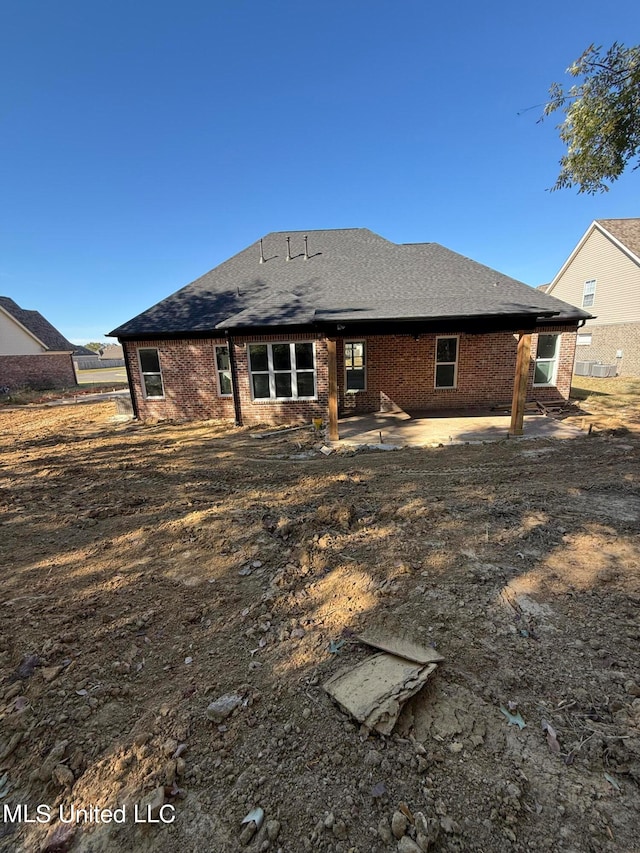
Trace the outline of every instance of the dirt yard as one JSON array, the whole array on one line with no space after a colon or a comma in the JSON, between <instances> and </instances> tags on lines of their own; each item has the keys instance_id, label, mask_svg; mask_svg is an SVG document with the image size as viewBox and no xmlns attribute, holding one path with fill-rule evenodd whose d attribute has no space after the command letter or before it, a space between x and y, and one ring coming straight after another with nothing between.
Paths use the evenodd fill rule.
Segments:
<instances>
[{"instance_id":1,"label":"dirt yard","mask_svg":"<svg viewBox=\"0 0 640 853\"><path fill-rule=\"evenodd\" d=\"M260 441L216 423L143 426L115 421L113 404L0 409L0 808L0 851L182 851L332 851L338 853L414 851L637 851L640 802L640 483L638 406L600 408L594 395L583 402L593 434L562 442L519 441L424 450L320 454L311 432L291 432ZM397 624L446 658L424 689L406 705L391 737L363 732L321 687L334 672L373 653L354 636L367 626ZM209 720L207 707L226 695L226 707ZM241 823L254 809L256 823Z\"/></svg>"}]
</instances>

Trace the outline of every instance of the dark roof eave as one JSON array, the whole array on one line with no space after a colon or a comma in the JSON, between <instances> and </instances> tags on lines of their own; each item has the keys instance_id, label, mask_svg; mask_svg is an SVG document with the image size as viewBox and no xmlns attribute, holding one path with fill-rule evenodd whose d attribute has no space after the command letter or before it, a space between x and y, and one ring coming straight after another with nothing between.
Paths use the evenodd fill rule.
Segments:
<instances>
[{"instance_id":1,"label":"dark roof eave","mask_svg":"<svg viewBox=\"0 0 640 853\"><path fill-rule=\"evenodd\" d=\"M290 323L238 326L221 324L209 329L132 332L119 333L117 329L107 335L124 341L138 340L222 338L232 335L271 335L275 333L326 332L334 333L348 328L373 329L383 334L391 323L394 327L390 332L395 333L398 327L419 328L439 328L470 327L477 324L483 328L494 326L504 329L534 328L540 325L573 325L591 317L584 312L569 315L558 312L534 312L512 313L505 312L490 314L447 315L435 317L370 318L360 319L341 318L294 324Z\"/></svg>"}]
</instances>

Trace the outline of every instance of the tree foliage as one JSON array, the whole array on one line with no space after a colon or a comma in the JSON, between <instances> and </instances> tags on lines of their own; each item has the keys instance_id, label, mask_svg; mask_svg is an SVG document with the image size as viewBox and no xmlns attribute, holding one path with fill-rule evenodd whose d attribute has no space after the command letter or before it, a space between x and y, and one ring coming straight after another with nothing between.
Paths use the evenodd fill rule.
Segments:
<instances>
[{"instance_id":1,"label":"tree foliage","mask_svg":"<svg viewBox=\"0 0 640 853\"><path fill-rule=\"evenodd\" d=\"M85 345L87 349L89 349L93 351L98 352L102 349L108 345L104 342L90 342Z\"/></svg>"},{"instance_id":2,"label":"tree foliage","mask_svg":"<svg viewBox=\"0 0 640 853\"><path fill-rule=\"evenodd\" d=\"M553 83L549 91L550 100L545 106L544 117L561 110L566 117L558 127L560 137L567 147L567 152L560 160L561 171L552 190L577 186L579 193L593 193L609 191L605 181L613 182L621 175L627 166L637 160L633 168L640 166L640 46L628 47L615 42L605 53L601 46L590 45L566 72L578 81L566 91L560 83Z\"/></svg>"}]
</instances>

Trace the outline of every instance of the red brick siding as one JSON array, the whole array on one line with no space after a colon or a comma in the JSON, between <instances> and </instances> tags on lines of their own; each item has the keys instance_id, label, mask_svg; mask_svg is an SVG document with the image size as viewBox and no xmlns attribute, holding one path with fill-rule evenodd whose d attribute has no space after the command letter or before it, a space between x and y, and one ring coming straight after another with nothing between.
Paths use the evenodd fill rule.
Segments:
<instances>
[{"instance_id":1,"label":"red brick siding","mask_svg":"<svg viewBox=\"0 0 640 853\"><path fill-rule=\"evenodd\" d=\"M243 423L248 424L266 423L273 424L309 422L315 417L320 417L326 420L328 404L328 370L326 340L319 334L289 334L291 335L255 336L246 336L235 338L235 355ZM296 342L297 341L315 341L316 373L316 401L282 401L260 400L252 401L248 365L248 343Z\"/></svg>"},{"instance_id":2,"label":"red brick siding","mask_svg":"<svg viewBox=\"0 0 640 853\"><path fill-rule=\"evenodd\" d=\"M511 401L515 371L517 340L513 334L505 332L485 335L459 335L457 389L434 389L436 335L421 335L417 341L408 335L372 336L366 338L367 390L353 395L344 392L344 339L337 339L339 403L341 414L353 411L376 411L391 401L404 409L422 410L503 404ZM262 336L238 336L234 341L236 373L243 424L308 422L315 417L327 418L328 394L328 369L326 341L322 335L291 334ZM233 399L218 394L214 346L227 344L224 338L210 339L164 340L125 342L125 352L130 368L139 417L143 420L167 418L176 420L231 419L235 417ZM288 401L252 400L248 367L248 343L289 342L315 340L317 396L315 401ZM548 399L569 394L575 344L575 333L547 326L542 332L563 331L557 385L552 388L533 388L533 358L530 365L528 399ZM143 347L158 348L165 394L165 399L144 399L136 350ZM532 335L532 351L534 355L538 336Z\"/></svg>"},{"instance_id":3,"label":"red brick siding","mask_svg":"<svg viewBox=\"0 0 640 853\"><path fill-rule=\"evenodd\" d=\"M224 338L210 339L156 340L124 343L125 356L128 363L140 419L144 421L159 419L183 420L234 419L233 399L229 397L220 397L218 390L214 348L215 345L227 345ZM142 386L137 350L142 348L156 348L158 352L164 388L164 399L145 399Z\"/></svg>"},{"instance_id":4,"label":"red brick siding","mask_svg":"<svg viewBox=\"0 0 640 853\"><path fill-rule=\"evenodd\" d=\"M421 335L416 342L412 336L402 335L365 337L367 386L365 391L352 394L345 394L344 361L344 341L358 339L352 336L337 341L339 403L340 413L375 411L392 403L405 410L424 410L483 406L510 403L513 392L518 338L509 332L479 335L459 334L457 385L455 389L434 388L436 334ZM575 346L575 331L566 332L561 327L540 328L540 333L563 332L559 356L557 386L546 388L533 387L534 361L538 335L532 335L532 357L529 370L528 399L551 399L561 395L568 399ZM442 336L452 337L453 333Z\"/></svg>"},{"instance_id":5,"label":"red brick siding","mask_svg":"<svg viewBox=\"0 0 640 853\"><path fill-rule=\"evenodd\" d=\"M328 401L328 376L326 343L320 335L293 334L285 336L246 336L234 338L236 373L244 424L309 422L313 417L326 417ZM140 420L168 419L177 420L234 419L235 415L233 399L229 397L220 397L218 391L214 349L215 345L227 345L224 338L214 339L162 340L125 342L125 353L129 364ZM316 367L317 401L252 401L248 370L248 342L304 341L316 341ZM144 399L137 353L138 348L158 348L165 395L164 399Z\"/></svg>"},{"instance_id":6,"label":"red brick siding","mask_svg":"<svg viewBox=\"0 0 640 853\"><path fill-rule=\"evenodd\" d=\"M4 386L14 389L27 387L39 390L54 388L73 387L76 383L76 376L71 353L43 353L41 354L0 356L0 386Z\"/></svg>"}]
</instances>

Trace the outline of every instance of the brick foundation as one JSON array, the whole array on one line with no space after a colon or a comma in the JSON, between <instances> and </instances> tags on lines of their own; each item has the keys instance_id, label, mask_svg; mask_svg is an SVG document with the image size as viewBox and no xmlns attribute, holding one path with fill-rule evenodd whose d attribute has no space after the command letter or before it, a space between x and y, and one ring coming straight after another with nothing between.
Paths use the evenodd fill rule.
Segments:
<instances>
[{"instance_id":1,"label":"brick foundation","mask_svg":"<svg viewBox=\"0 0 640 853\"><path fill-rule=\"evenodd\" d=\"M0 355L0 387L7 387L13 390L21 388L30 388L36 390L71 387L76 384L76 376L71 354L67 353L46 353L27 355Z\"/></svg>"},{"instance_id":2,"label":"brick foundation","mask_svg":"<svg viewBox=\"0 0 640 853\"><path fill-rule=\"evenodd\" d=\"M514 384L517 343L515 334L505 332L483 335L460 334L456 389L434 389L436 335L424 334L416 340L410 335L366 336L366 391L345 394L344 362L344 340L355 340L354 336L337 339L339 404L340 414L377 411L394 405L406 410L461 409L510 403ZM328 370L326 340L320 333L261 336L238 336L233 339L239 401L243 424L274 424L308 422L315 417L327 418L328 396ZM165 419L186 420L235 419L233 398L219 396L214 347L228 343L224 338L124 342L125 352L129 365L140 420ZM252 400L248 367L248 343L290 342L315 340L317 397L315 401L286 401ZM569 396L575 346L575 329L549 326L539 330L540 333L562 332L557 381L554 387L533 387L534 361L530 365L528 400L546 400ZM144 399L136 349L144 347L158 348L165 395L163 399ZM532 354L536 351L537 335L532 335Z\"/></svg>"}]
</instances>

